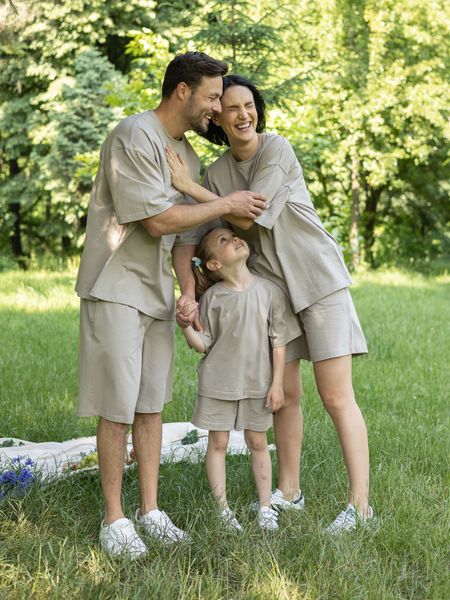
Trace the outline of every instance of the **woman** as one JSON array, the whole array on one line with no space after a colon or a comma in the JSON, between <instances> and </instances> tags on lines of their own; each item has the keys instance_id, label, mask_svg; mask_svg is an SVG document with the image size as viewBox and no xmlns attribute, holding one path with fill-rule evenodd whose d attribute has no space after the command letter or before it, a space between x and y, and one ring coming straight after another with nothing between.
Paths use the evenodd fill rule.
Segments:
<instances>
[{"instance_id":1,"label":"woman","mask_svg":"<svg viewBox=\"0 0 450 600\"><path fill-rule=\"evenodd\" d=\"M352 383L352 355L367 353L365 340L348 290L351 280L338 245L323 227L308 194L300 165L288 141L279 135L263 133L265 122L265 105L259 90L243 77L232 75L224 77L224 92L221 100L222 112L214 116L206 137L214 143L231 147L206 172L205 189L191 180L180 158L168 149L168 160L175 187L200 202L205 202L241 189L263 193L267 200L267 210L255 220L227 217L237 235L246 240L255 252L252 271L276 283L287 293L304 334L288 345L284 381L285 405L273 416L279 471L278 489L272 494L272 504L282 508L302 509L305 503L300 491L299 470L302 433L301 390L299 358L312 360L317 388L325 408L330 415L338 434L349 479L348 505L326 529L332 534L351 529L373 517L373 509L368 505L369 456L366 425L355 399Z\"/></svg>"}]
</instances>

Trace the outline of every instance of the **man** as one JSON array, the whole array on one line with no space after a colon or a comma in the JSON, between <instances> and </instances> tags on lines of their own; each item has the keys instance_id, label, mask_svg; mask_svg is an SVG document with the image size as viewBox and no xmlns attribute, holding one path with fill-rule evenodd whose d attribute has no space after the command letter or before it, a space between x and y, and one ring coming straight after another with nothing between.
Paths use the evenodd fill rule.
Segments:
<instances>
[{"instance_id":1,"label":"man","mask_svg":"<svg viewBox=\"0 0 450 600\"><path fill-rule=\"evenodd\" d=\"M133 557L144 555L147 549L132 523L122 512L121 500L124 448L128 425L132 424L133 445L136 453L140 485L140 506L136 513L136 521L146 533L169 543L188 539L188 535L174 525L166 514L158 509L157 492L161 439L161 412L165 403L171 399L174 325L173 280L168 258L171 252L182 295L194 298L192 275L179 259L179 254L196 242L188 235L175 235L226 214L256 218L265 207L261 194L238 192L206 204L185 204L185 198L171 186L165 155L166 147L170 144L186 163L193 178L199 177L199 159L183 135L188 129L204 133L214 112L221 111L222 77L227 72L227 65L202 53L189 52L175 58L167 67L162 89L162 101L156 109L124 119L109 135L102 147L99 168L90 198L86 238L76 288L81 299L78 415L83 416L100 416L97 433L100 476L106 512L100 530L100 543L103 549L113 555L126 553Z\"/></svg>"}]
</instances>

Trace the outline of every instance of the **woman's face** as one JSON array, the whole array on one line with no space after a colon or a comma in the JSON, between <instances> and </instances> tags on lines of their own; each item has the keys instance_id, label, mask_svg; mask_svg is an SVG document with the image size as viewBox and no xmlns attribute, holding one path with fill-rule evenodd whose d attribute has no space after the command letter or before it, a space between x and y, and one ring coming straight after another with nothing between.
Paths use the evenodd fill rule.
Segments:
<instances>
[{"instance_id":1,"label":"woman's face","mask_svg":"<svg viewBox=\"0 0 450 600\"><path fill-rule=\"evenodd\" d=\"M224 93L221 99L222 113L214 115L214 122L222 127L229 140L230 146L252 140L257 135L256 130L258 121L258 117L252 92L247 87L235 85L228 88Z\"/></svg>"}]
</instances>

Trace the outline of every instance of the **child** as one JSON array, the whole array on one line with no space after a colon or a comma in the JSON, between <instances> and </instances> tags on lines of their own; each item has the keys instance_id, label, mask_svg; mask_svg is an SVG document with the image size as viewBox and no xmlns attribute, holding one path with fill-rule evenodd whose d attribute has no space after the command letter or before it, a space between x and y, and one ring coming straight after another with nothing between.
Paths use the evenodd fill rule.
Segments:
<instances>
[{"instance_id":1,"label":"child","mask_svg":"<svg viewBox=\"0 0 450 600\"><path fill-rule=\"evenodd\" d=\"M216 228L205 235L198 246L198 256L193 259L197 294L201 295L200 310L200 321L204 329L201 333L189 326L183 329L188 345L205 354L198 365L198 396L192 421L197 426L209 430L206 464L207 477L213 495L218 502L221 520L226 527L240 531L241 527L227 503L226 486L225 459L230 429L244 430L245 439L251 453L252 468L258 493L259 503L257 518L259 526L266 530L278 530L277 513L270 505L271 493L271 461L268 449L266 432L272 424L272 414L284 404L283 384L286 344L300 335L300 329L283 291L273 283L251 273L246 265L250 250L246 242L236 237L230 229Z\"/></svg>"}]
</instances>

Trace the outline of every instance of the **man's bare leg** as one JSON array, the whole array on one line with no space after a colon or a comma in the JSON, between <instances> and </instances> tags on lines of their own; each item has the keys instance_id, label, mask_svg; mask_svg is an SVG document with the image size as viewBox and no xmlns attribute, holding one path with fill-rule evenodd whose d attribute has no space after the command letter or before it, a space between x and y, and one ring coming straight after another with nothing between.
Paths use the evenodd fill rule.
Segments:
<instances>
[{"instance_id":1,"label":"man's bare leg","mask_svg":"<svg viewBox=\"0 0 450 600\"><path fill-rule=\"evenodd\" d=\"M99 470L105 506L104 524L108 525L124 516L121 504L121 491L124 461L124 441L127 431L128 425L107 420L101 417L98 424L97 433L97 446L99 462Z\"/></svg>"},{"instance_id":2,"label":"man's bare leg","mask_svg":"<svg viewBox=\"0 0 450 600\"><path fill-rule=\"evenodd\" d=\"M157 497L162 431L162 421L160 413L136 413L132 430L133 440L133 445L136 456L138 467L141 500L140 509L142 515L158 508Z\"/></svg>"}]
</instances>

